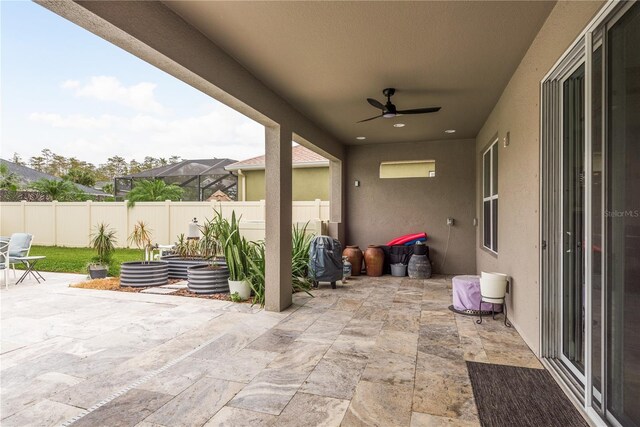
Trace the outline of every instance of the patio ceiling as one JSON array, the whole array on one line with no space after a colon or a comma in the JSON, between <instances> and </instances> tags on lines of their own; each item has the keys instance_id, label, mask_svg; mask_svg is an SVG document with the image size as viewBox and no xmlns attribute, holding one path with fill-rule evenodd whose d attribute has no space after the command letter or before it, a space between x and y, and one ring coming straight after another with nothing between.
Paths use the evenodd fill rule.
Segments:
<instances>
[{"instance_id":1,"label":"patio ceiling","mask_svg":"<svg viewBox=\"0 0 640 427\"><path fill-rule=\"evenodd\" d=\"M166 1L167 6L200 31L296 108L347 144L417 141L475 137L553 6L555 2L230 2ZM379 112L365 102L368 96L383 101L381 90L386 87L398 88L392 101L401 109L435 106L443 106L439 113L376 120L358 124L358 120L374 116ZM392 123L405 122L405 128L393 128ZM454 135L445 134L444 129L457 129ZM356 141L355 136L366 136L366 141Z\"/></svg>"}]
</instances>

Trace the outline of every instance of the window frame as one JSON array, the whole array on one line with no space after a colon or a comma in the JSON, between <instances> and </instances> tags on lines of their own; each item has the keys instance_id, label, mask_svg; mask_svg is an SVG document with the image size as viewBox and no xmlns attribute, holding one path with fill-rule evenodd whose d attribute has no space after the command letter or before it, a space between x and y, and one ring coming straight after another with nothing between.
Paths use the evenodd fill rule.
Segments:
<instances>
[{"instance_id":1,"label":"window frame","mask_svg":"<svg viewBox=\"0 0 640 427\"><path fill-rule=\"evenodd\" d=\"M498 234L498 229L494 230L494 221L497 229L498 224L494 219L497 212L494 212L494 199L497 203L499 196L498 187L499 179L494 183L494 177L497 178L498 172L497 168L499 163L499 157L494 166L494 159L493 150L498 150L498 146L499 139L497 136L482 153L481 161L482 165L482 216L483 220L482 235L482 248L487 250L496 255L498 254L497 246ZM486 179L487 175L485 158L488 154L489 158L489 195L485 196ZM485 215L485 203L489 201L489 219ZM484 227L489 220L489 228ZM487 241L489 242L489 247L484 243ZM485 232L489 233L488 240ZM495 234L496 241L492 240ZM496 186L494 195L494 186Z\"/></svg>"},{"instance_id":2,"label":"window frame","mask_svg":"<svg viewBox=\"0 0 640 427\"><path fill-rule=\"evenodd\" d=\"M427 159L423 160L414 160L392 161L384 161L380 162L378 179L413 179L432 178L436 176L436 161L432 159ZM410 165L423 165L427 167L427 171L426 175L411 175L389 176L383 176L387 174L384 172L385 166L408 166ZM428 167L431 163L433 166L432 170L428 170Z\"/></svg>"}]
</instances>

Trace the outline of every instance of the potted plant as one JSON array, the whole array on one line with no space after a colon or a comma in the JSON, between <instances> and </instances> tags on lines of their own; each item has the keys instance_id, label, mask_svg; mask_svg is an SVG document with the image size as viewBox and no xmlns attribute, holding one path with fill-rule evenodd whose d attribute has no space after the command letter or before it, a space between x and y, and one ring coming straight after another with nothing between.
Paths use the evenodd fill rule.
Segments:
<instances>
[{"instance_id":1,"label":"potted plant","mask_svg":"<svg viewBox=\"0 0 640 427\"><path fill-rule=\"evenodd\" d=\"M128 242L133 244L140 249L144 248L144 261L136 261L122 262L121 267L120 282L122 286L140 287L159 286L168 284L169 267L167 261L155 261L151 260L151 251L152 247L151 240L151 231L143 221L139 221L135 224L133 232L128 236Z\"/></svg>"},{"instance_id":2,"label":"potted plant","mask_svg":"<svg viewBox=\"0 0 640 427\"><path fill-rule=\"evenodd\" d=\"M149 262L152 248L151 240L152 232L144 221L138 221L134 226L133 232L129 235L128 239L128 243L133 244L140 249L144 249L144 260Z\"/></svg>"},{"instance_id":3,"label":"potted plant","mask_svg":"<svg viewBox=\"0 0 640 427\"><path fill-rule=\"evenodd\" d=\"M241 236L239 227L240 219L236 218L235 211L232 214L230 221L222 217L221 212L217 211L211 223L211 225L222 247L226 263L229 273L229 277L228 281L230 293L233 294L237 293L242 300L250 299L251 289L247 276L249 269L248 259L246 254L249 250L249 244L244 237Z\"/></svg>"},{"instance_id":4,"label":"potted plant","mask_svg":"<svg viewBox=\"0 0 640 427\"><path fill-rule=\"evenodd\" d=\"M187 268L188 289L192 292L199 294L225 293L229 292L229 283L228 285L229 272L224 257L219 256L222 252L222 246L220 242L218 233L220 229L218 215L212 220L206 220L203 226L198 226L201 236L199 240L192 245L197 253L207 261L207 264L191 266ZM191 252L191 248L187 247L187 252ZM183 249L178 245L179 252Z\"/></svg>"},{"instance_id":5,"label":"potted plant","mask_svg":"<svg viewBox=\"0 0 640 427\"><path fill-rule=\"evenodd\" d=\"M115 230L108 228L108 224L100 223L95 227L95 232L91 234L91 247L98 253L93 259L91 264L88 265L89 274L92 279L103 278L107 277L107 276L112 259L112 255L115 250L115 246L114 246L116 239L115 234L116 234Z\"/></svg>"},{"instance_id":6,"label":"potted plant","mask_svg":"<svg viewBox=\"0 0 640 427\"><path fill-rule=\"evenodd\" d=\"M194 239L188 239L184 234L180 234L174 246L173 253L161 257L162 260L168 262L169 266L169 277L173 279L188 279L188 268L195 266L202 266L210 264L200 253L199 245L199 241Z\"/></svg>"}]
</instances>

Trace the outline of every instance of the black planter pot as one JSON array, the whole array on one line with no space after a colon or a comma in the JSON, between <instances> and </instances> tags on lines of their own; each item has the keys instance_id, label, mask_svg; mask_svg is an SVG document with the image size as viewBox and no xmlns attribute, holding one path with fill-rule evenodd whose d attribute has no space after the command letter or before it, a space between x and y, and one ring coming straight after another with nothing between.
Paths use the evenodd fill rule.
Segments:
<instances>
[{"instance_id":1,"label":"black planter pot","mask_svg":"<svg viewBox=\"0 0 640 427\"><path fill-rule=\"evenodd\" d=\"M226 265L213 265L215 266L208 265L193 266L188 268L188 289L192 292L200 294L229 293L229 288L228 283L229 271Z\"/></svg>"},{"instance_id":2,"label":"black planter pot","mask_svg":"<svg viewBox=\"0 0 640 427\"><path fill-rule=\"evenodd\" d=\"M103 265L99 265L95 264L97 265L90 265L88 268L89 275L91 279L102 279L107 277L108 273L108 267Z\"/></svg>"},{"instance_id":3,"label":"black planter pot","mask_svg":"<svg viewBox=\"0 0 640 427\"><path fill-rule=\"evenodd\" d=\"M161 261L137 261L135 262L125 262L121 264L121 269L120 282L121 286L140 287L160 286L168 284L168 278L169 266L167 262Z\"/></svg>"},{"instance_id":4,"label":"black planter pot","mask_svg":"<svg viewBox=\"0 0 640 427\"><path fill-rule=\"evenodd\" d=\"M162 261L166 261L168 264L169 278L174 279L188 279L187 269L193 266L197 266L210 265L205 259L201 257L193 258L184 258L177 255L169 255L161 258Z\"/></svg>"},{"instance_id":5,"label":"black planter pot","mask_svg":"<svg viewBox=\"0 0 640 427\"><path fill-rule=\"evenodd\" d=\"M420 243L419 244L415 244L413 247L413 254L418 255L428 255L428 246L424 244Z\"/></svg>"}]
</instances>

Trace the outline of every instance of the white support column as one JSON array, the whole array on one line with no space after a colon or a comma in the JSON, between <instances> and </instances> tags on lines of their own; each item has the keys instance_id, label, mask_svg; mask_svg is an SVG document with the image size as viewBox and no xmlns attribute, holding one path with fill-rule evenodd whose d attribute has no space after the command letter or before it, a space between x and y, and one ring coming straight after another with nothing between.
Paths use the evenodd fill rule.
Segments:
<instances>
[{"instance_id":1,"label":"white support column","mask_svg":"<svg viewBox=\"0 0 640 427\"><path fill-rule=\"evenodd\" d=\"M265 144L266 159L265 163L266 199L266 221L265 228L266 236L265 275L266 287L265 291L266 307L268 311L282 311L292 304L292 266L291 262L292 210L292 132L284 127L266 127Z\"/></svg>"}]
</instances>

